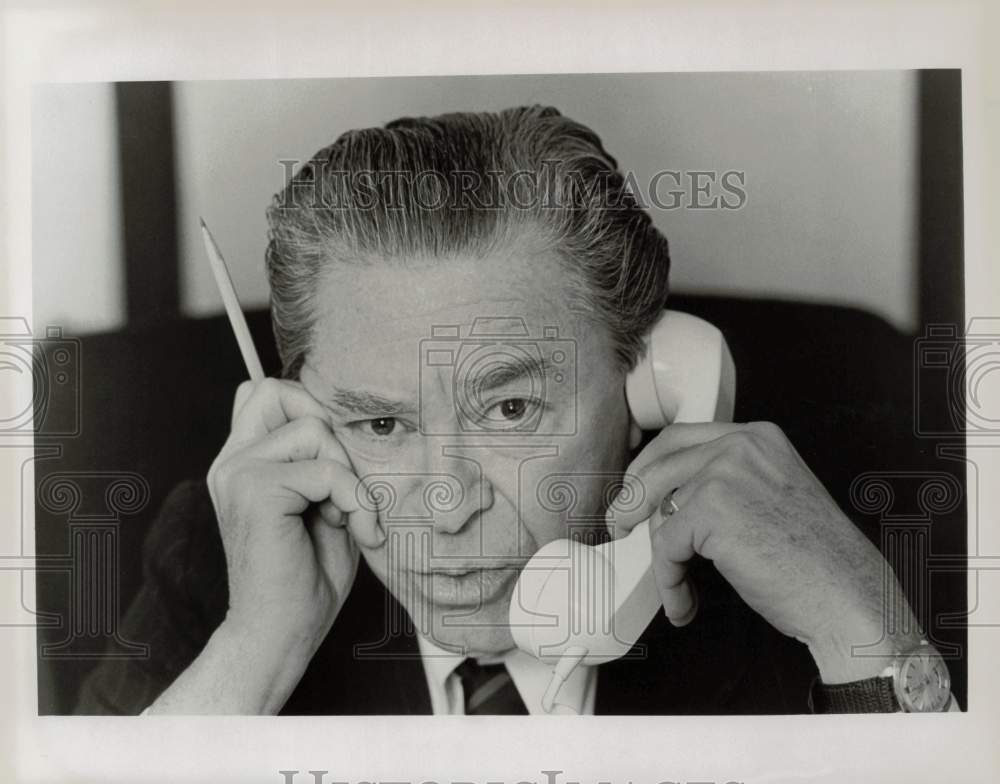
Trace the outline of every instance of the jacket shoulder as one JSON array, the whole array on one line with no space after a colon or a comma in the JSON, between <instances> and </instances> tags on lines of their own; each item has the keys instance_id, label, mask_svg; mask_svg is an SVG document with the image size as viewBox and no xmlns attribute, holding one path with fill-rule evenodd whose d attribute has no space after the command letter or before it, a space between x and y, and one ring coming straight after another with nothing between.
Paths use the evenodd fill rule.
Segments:
<instances>
[{"instance_id":1,"label":"jacket shoulder","mask_svg":"<svg viewBox=\"0 0 1000 784\"><path fill-rule=\"evenodd\" d=\"M147 655L130 658L105 658L88 674L82 686L75 712L87 714L137 714L154 701L194 660L224 616L228 603L225 557L211 500L205 482L189 481L177 486L167 497L147 534L142 547L142 583L117 629L121 638L146 647Z\"/></svg>"}]
</instances>

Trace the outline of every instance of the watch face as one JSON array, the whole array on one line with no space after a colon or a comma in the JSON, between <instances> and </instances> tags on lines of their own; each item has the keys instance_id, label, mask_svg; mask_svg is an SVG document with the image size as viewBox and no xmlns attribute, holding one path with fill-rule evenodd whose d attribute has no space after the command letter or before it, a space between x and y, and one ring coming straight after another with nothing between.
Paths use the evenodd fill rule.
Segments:
<instances>
[{"instance_id":1,"label":"watch face","mask_svg":"<svg viewBox=\"0 0 1000 784\"><path fill-rule=\"evenodd\" d=\"M912 653L904 659L900 667L896 688L897 696L903 709L909 712L933 712L942 711L947 707L950 697L950 679L946 665L940 655L932 651Z\"/></svg>"}]
</instances>

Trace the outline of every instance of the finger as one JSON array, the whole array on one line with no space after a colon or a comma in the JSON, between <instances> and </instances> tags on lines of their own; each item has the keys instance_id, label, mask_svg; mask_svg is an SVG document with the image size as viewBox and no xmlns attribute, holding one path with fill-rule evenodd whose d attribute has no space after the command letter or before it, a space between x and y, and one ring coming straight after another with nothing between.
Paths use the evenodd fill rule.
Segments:
<instances>
[{"instance_id":1,"label":"finger","mask_svg":"<svg viewBox=\"0 0 1000 784\"><path fill-rule=\"evenodd\" d=\"M326 420L307 415L288 422L242 449L240 453L244 457L266 461L281 462L316 459L336 460L348 468L352 467L348 456Z\"/></svg>"},{"instance_id":2,"label":"finger","mask_svg":"<svg viewBox=\"0 0 1000 784\"><path fill-rule=\"evenodd\" d=\"M347 454L326 422L311 416L305 416L286 424L245 448L241 453L242 457L272 462L276 464L312 460L336 462L345 470L337 473L338 484L333 487L327 497L309 500L319 501L321 514L328 523L335 526L347 526L359 542L370 548L379 547L384 539L384 533L378 525L376 504L372 503L367 489L355 475Z\"/></svg>"},{"instance_id":3,"label":"finger","mask_svg":"<svg viewBox=\"0 0 1000 784\"><path fill-rule=\"evenodd\" d=\"M337 604L342 607L355 578L360 559L360 552L357 545L343 527L330 527L318 513L310 518L308 526L318 562L330 578L336 593Z\"/></svg>"},{"instance_id":4,"label":"finger","mask_svg":"<svg viewBox=\"0 0 1000 784\"><path fill-rule=\"evenodd\" d=\"M698 609L698 595L690 579L686 578L678 585L672 589L661 590L660 596L664 607L664 612L670 623L676 627L682 627L688 625L696 617Z\"/></svg>"},{"instance_id":5,"label":"finger","mask_svg":"<svg viewBox=\"0 0 1000 784\"><path fill-rule=\"evenodd\" d=\"M237 388L235 395L231 420L231 429L235 425L236 419L239 413L245 405L256 386L256 382L248 380L241 383Z\"/></svg>"},{"instance_id":6,"label":"finger","mask_svg":"<svg viewBox=\"0 0 1000 784\"><path fill-rule=\"evenodd\" d=\"M364 511L357 497L356 487L359 482L352 472L337 461L315 459L284 463L271 463L264 468L269 478L281 488L298 495L302 500L301 508L294 509L293 513L300 514L309 503L319 503L329 499L346 514L358 511Z\"/></svg>"},{"instance_id":7,"label":"finger","mask_svg":"<svg viewBox=\"0 0 1000 784\"><path fill-rule=\"evenodd\" d=\"M357 540L370 549L381 547L385 542L387 536L383 526L379 525L378 516L378 507L363 480L357 480L354 495L359 507L353 512L348 513L343 510L330 498L317 504L316 513L331 528L347 528Z\"/></svg>"},{"instance_id":8,"label":"finger","mask_svg":"<svg viewBox=\"0 0 1000 784\"><path fill-rule=\"evenodd\" d=\"M745 424L724 422L709 422L705 423L675 423L667 426L654 437L631 463L629 470L634 473L642 470L647 464L656 460L664 455L713 441L725 435L745 429Z\"/></svg>"},{"instance_id":9,"label":"finger","mask_svg":"<svg viewBox=\"0 0 1000 784\"><path fill-rule=\"evenodd\" d=\"M346 525L352 536L362 545L371 549L381 546L384 540L377 523L377 514L368 503L361 504L361 493L366 491L352 471L337 461L316 459L287 463L273 463L267 467L279 485L309 502L320 504L328 499L346 519ZM300 514L305 510L307 503L291 509L289 513Z\"/></svg>"},{"instance_id":10,"label":"finger","mask_svg":"<svg viewBox=\"0 0 1000 784\"><path fill-rule=\"evenodd\" d=\"M654 514L649 527L651 544L654 579L668 620L675 626L685 626L694 619L698 608L697 593L689 577L687 564L694 555L693 538L685 518L675 519L680 512L674 512L665 501Z\"/></svg>"},{"instance_id":11,"label":"finger","mask_svg":"<svg viewBox=\"0 0 1000 784\"><path fill-rule=\"evenodd\" d=\"M606 516L606 523L613 538L617 539L626 535L643 520L649 519L658 506L673 489L681 487L692 480L729 445L724 434L712 441L687 447L671 453L658 454L655 460L650 460L636 471L630 465L624 480L626 486L609 506Z\"/></svg>"},{"instance_id":12,"label":"finger","mask_svg":"<svg viewBox=\"0 0 1000 784\"><path fill-rule=\"evenodd\" d=\"M254 440L259 438L289 422L299 418L309 416L323 420L328 420L328 414L321 404L317 401L297 382L267 378L255 384L238 411L234 413L232 436L239 441Z\"/></svg>"},{"instance_id":13,"label":"finger","mask_svg":"<svg viewBox=\"0 0 1000 784\"><path fill-rule=\"evenodd\" d=\"M329 499L318 503L317 508L317 513L329 527L346 527L347 523L347 516Z\"/></svg>"},{"instance_id":14,"label":"finger","mask_svg":"<svg viewBox=\"0 0 1000 784\"><path fill-rule=\"evenodd\" d=\"M706 423L677 423L666 427L648 444L629 466L623 478L623 487L607 509L607 523L614 537L624 536L638 523L648 518L662 498L662 492L654 492L651 488L663 488L652 483L657 473L653 468L678 452L690 451L699 446L711 444L726 436L743 429L745 425L718 422ZM684 467L691 458L686 458L676 464L680 473L684 474ZM670 487L679 487L682 482L678 482Z\"/></svg>"}]
</instances>

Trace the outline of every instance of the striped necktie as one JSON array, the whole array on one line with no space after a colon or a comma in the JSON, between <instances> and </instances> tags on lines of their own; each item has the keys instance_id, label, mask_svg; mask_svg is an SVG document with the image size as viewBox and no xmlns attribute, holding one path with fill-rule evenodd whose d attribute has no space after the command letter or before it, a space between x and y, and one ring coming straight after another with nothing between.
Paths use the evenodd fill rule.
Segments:
<instances>
[{"instance_id":1,"label":"striped necktie","mask_svg":"<svg viewBox=\"0 0 1000 784\"><path fill-rule=\"evenodd\" d=\"M508 671L503 663L490 665L481 665L471 658L467 658L454 670L461 680L465 701L465 715L496 715L500 714L527 715L527 710Z\"/></svg>"}]
</instances>

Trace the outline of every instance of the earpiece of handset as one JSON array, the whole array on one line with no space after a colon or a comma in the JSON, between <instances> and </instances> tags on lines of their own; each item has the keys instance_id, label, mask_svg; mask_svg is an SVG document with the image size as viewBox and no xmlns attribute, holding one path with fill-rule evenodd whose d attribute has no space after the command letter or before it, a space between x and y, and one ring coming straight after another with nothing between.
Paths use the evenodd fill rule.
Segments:
<instances>
[{"instance_id":1,"label":"earpiece of handset","mask_svg":"<svg viewBox=\"0 0 1000 784\"><path fill-rule=\"evenodd\" d=\"M714 325L689 314L666 310L646 337L646 352L626 379L626 396L630 412L641 430L658 430L674 422L732 421L735 397L735 366L724 336Z\"/></svg>"}]
</instances>

